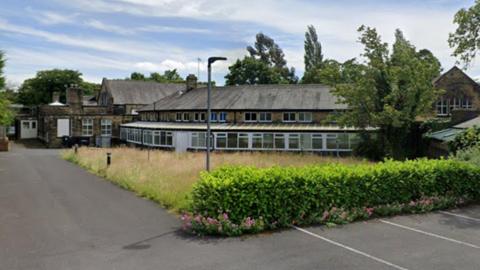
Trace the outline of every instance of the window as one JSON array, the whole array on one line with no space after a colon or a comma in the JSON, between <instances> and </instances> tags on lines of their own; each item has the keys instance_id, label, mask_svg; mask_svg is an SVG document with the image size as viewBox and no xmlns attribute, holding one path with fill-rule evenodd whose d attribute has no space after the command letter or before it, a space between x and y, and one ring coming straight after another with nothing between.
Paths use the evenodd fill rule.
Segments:
<instances>
[{"instance_id":1,"label":"window","mask_svg":"<svg viewBox=\"0 0 480 270\"><path fill-rule=\"evenodd\" d=\"M227 113L225 112L220 112L219 115L219 122L226 122L227 117Z\"/></svg>"},{"instance_id":2,"label":"window","mask_svg":"<svg viewBox=\"0 0 480 270\"><path fill-rule=\"evenodd\" d=\"M272 114L269 112L260 112L260 122L271 122L272 120Z\"/></svg>"},{"instance_id":3,"label":"window","mask_svg":"<svg viewBox=\"0 0 480 270\"><path fill-rule=\"evenodd\" d=\"M154 131L153 134L153 145L160 145L160 131Z\"/></svg>"},{"instance_id":4,"label":"window","mask_svg":"<svg viewBox=\"0 0 480 270\"><path fill-rule=\"evenodd\" d=\"M227 134L225 133L218 133L216 136L216 147L219 148L227 148Z\"/></svg>"},{"instance_id":5,"label":"window","mask_svg":"<svg viewBox=\"0 0 480 270\"><path fill-rule=\"evenodd\" d=\"M472 104L470 99L466 98L464 100L463 98L462 107L462 108L467 109L472 109Z\"/></svg>"},{"instance_id":6,"label":"window","mask_svg":"<svg viewBox=\"0 0 480 270\"><path fill-rule=\"evenodd\" d=\"M253 134L252 135L252 148L257 149L263 148L263 134L259 133L255 133Z\"/></svg>"},{"instance_id":7,"label":"window","mask_svg":"<svg viewBox=\"0 0 480 270\"><path fill-rule=\"evenodd\" d=\"M288 137L289 141L288 144L288 148L291 149L299 149L300 147L300 138L299 134L289 134Z\"/></svg>"},{"instance_id":8,"label":"window","mask_svg":"<svg viewBox=\"0 0 480 270\"><path fill-rule=\"evenodd\" d=\"M285 149L285 135L283 134L274 134L275 149Z\"/></svg>"},{"instance_id":9,"label":"window","mask_svg":"<svg viewBox=\"0 0 480 270\"><path fill-rule=\"evenodd\" d=\"M298 114L298 118L299 122L312 122L312 113L310 112L301 112Z\"/></svg>"},{"instance_id":10,"label":"window","mask_svg":"<svg viewBox=\"0 0 480 270\"><path fill-rule=\"evenodd\" d=\"M177 112L176 115L176 121L182 121L182 113Z\"/></svg>"},{"instance_id":11,"label":"window","mask_svg":"<svg viewBox=\"0 0 480 270\"><path fill-rule=\"evenodd\" d=\"M341 133L337 135L337 139L338 149L345 150L350 149L349 146L349 134L347 133Z\"/></svg>"},{"instance_id":12,"label":"window","mask_svg":"<svg viewBox=\"0 0 480 270\"><path fill-rule=\"evenodd\" d=\"M238 137L237 133L228 133L227 140L227 148L238 148Z\"/></svg>"},{"instance_id":13,"label":"window","mask_svg":"<svg viewBox=\"0 0 480 270\"><path fill-rule=\"evenodd\" d=\"M349 148L353 150L354 149L360 144L360 142L361 138L359 134L352 133L350 134L349 135Z\"/></svg>"},{"instance_id":14,"label":"window","mask_svg":"<svg viewBox=\"0 0 480 270\"><path fill-rule=\"evenodd\" d=\"M311 134L301 134L300 137L300 148L303 149L312 149L312 138Z\"/></svg>"},{"instance_id":15,"label":"window","mask_svg":"<svg viewBox=\"0 0 480 270\"><path fill-rule=\"evenodd\" d=\"M448 108L449 110L449 100L442 97L437 103L436 106L437 115L440 116L447 116L449 113Z\"/></svg>"},{"instance_id":16,"label":"window","mask_svg":"<svg viewBox=\"0 0 480 270\"><path fill-rule=\"evenodd\" d=\"M283 113L283 122L294 122L296 120L295 113L291 112L285 112L287 113Z\"/></svg>"},{"instance_id":17,"label":"window","mask_svg":"<svg viewBox=\"0 0 480 270\"><path fill-rule=\"evenodd\" d=\"M30 129L30 122L28 121L22 121L22 128L25 129Z\"/></svg>"},{"instance_id":18,"label":"window","mask_svg":"<svg viewBox=\"0 0 480 270\"><path fill-rule=\"evenodd\" d=\"M167 113L160 113L159 115L160 121L169 121L169 114Z\"/></svg>"},{"instance_id":19,"label":"window","mask_svg":"<svg viewBox=\"0 0 480 270\"><path fill-rule=\"evenodd\" d=\"M150 130L144 130L143 133L143 143L146 145L151 145L153 144L152 135L152 131Z\"/></svg>"},{"instance_id":20,"label":"window","mask_svg":"<svg viewBox=\"0 0 480 270\"><path fill-rule=\"evenodd\" d=\"M326 137L326 146L328 150L336 150L337 148L337 134L327 134Z\"/></svg>"},{"instance_id":21,"label":"window","mask_svg":"<svg viewBox=\"0 0 480 270\"><path fill-rule=\"evenodd\" d=\"M450 112L451 111L461 108L462 104L462 100L459 98L453 98L452 101L450 108Z\"/></svg>"},{"instance_id":22,"label":"window","mask_svg":"<svg viewBox=\"0 0 480 270\"><path fill-rule=\"evenodd\" d=\"M186 122L190 121L190 114L188 113L183 113L182 118L182 120Z\"/></svg>"},{"instance_id":23,"label":"window","mask_svg":"<svg viewBox=\"0 0 480 270\"><path fill-rule=\"evenodd\" d=\"M312 149L315 150L319 150L323 149L323 138L322 134L312 134Z\"/></svg>"},{"instance_id":24,"label":"window","mask_svg":"<svg viewBox=\"0 0 480 270\"><path fill-rule=\"evenodd\" d=\"M108 119L102 119L101 122L101 136L105 136L109 137L112 136L112 120Z\"/></svg>"},{"instance_id":25,"label":"window","mask_svg":"<svg viewBox=\"0 0 480 270\"><path fill-rule=\"evenodd\" d=\"M193 132L192 135L192 145L190 145L194 148L205 148L206 146L206 133L204 132Z\"/></svg>"},{"instance_id":26,"label":"window","mask_svg":"<svg viewBox=\"0 0 480 270\"><path fill-rule=\"evenodd\" d=\"M249 147L248 142L249 138L248 137L248 133L239 133L238 136L238 148L247 148Z\"/></svg>"},{"instance_id":27,"label":"window","mask_svg":"<svg viewBox=\"0 0 480 270\"><path fill-rule=\"evenodd\" d=\"M211 112L210 119L211 122L216 122L217 120L217 113L215 112Z\"/></svg>"},{"instance_id":28,"label":"window","mask_svg":"<svg viewBox=\"0 0 480 270\"><path fill-rule=\"evenodd\" d=\"M93 119L82 119L82 136L92 136L93 134Z\"/></svg>"},{"instance_id":29,"label":"window","mask_svg":"<svg viewBox=\"0 0 480 270\"><path fill-rule=\"evenodd\" d=\"M270 134L266 133L268 134L263 134L263 148L266 149L272 149L274 148L273 141L273 134Z\"/></svg>"},{"instance_id":30,"label":"window","mask_svg":"<svg viewBox=\"0 0 480 270\"><path fill-rule=\"evenodd\" d=\"M31 127L32 129L36 129L36 126L37 122L36 121L32 121L31 123Z\"/></svg>"},{"instance_id":31,"label":"window","mask_svg":"<svg viewBox=\"0 0 480 270\"><path fill-rule=\"evenodd\" d=\"M245 112L244 115L244 121L247 122L256 122L257 120L257 113L255 112Z\"/></svg>"},{"instance_id":32,"label":"window","mask_svg":"<svg viewBox=\"0 0 480 270\"><path fill-rule=\"evenodd\" d=\"M201 112L196 112L194 115L194 121L197 122L204 122L205 120L205 113Z\"/></svg>"},{"instance_id":33,"label":"window","mask_svg":"<svg viewBox=\"0 0 480 270\"><path fill-rule=\"evenodd\" d=\"M152 140L153 145L158 146L172 146L173 144L173 134L172 132L160 131L154 131L153 134L153 142Z\"/></svg>"}]
</instances>

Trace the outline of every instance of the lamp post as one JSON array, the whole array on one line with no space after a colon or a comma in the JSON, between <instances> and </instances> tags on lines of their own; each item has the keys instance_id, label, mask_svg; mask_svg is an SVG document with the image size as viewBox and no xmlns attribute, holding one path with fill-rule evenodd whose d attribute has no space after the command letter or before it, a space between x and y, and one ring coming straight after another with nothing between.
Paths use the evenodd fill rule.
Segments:
<instances>
[{"instance_id":1,"label":"lamp post","mask_svg":"<svg viewBox=\"0 0 480 270\"><path fill-rule=\"evenodd\" d=\"M225 57L211 57L209 58L208 59L208 81L207 102L207 126L206 147L207 145L206 154L206 170L210 172L210 165L211 135L211 129L210 125L211 121L211 65L216 61L224 61L228 59Z\"/></svg>"}]
</instances>

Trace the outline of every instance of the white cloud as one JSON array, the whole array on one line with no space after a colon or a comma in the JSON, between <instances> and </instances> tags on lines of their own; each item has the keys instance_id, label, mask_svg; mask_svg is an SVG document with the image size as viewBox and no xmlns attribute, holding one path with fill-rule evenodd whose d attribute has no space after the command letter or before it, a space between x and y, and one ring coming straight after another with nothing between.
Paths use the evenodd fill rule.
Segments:
<instances>
[{"instance_id":1,"label":"white cloud","mask_svg":"<svg viewBox=\"0 0 480 270\"><path fill-rule=\"evenodd\" d=\"M41 23L46 25L65 24L70 24L74 22L76 17L79 15L77 14L62 14L50 11L36 10L35 10L31 8L27 8L26 11L33 14L33 18Z\"/></svg>"}]
</instances>

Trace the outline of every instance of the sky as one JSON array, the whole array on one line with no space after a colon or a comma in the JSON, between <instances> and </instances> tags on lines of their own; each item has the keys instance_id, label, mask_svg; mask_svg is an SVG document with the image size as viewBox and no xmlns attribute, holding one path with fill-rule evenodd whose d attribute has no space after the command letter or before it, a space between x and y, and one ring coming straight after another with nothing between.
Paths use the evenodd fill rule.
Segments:
<instances>
[{"instance_id":1,"label":"sky","mask_svg":"<svg viewBox=\"0 0 480 270\"><path fill-rule=\"evenodd\" d=\"M215 63L213 67L213 79L221 86L224 82L224 77L233 61L246 55L246 46L253 44L256 33L261 32L273 38L284 51L288 66L294 66L300 78L304 71L303 54L304 35L307 25L315 25L325 58L343 61L360 56L363 47L358 43L358 28L361 24L377 28L384 41L392 43L395 29L400 28L409 40L419 49L428 48L439 58L445 71L450 69L456 62L448 45L448 34L454 31L453 16L460 8L472 6L475 0L337 0L333 1L315 0L32 0L2 0L0 12L0 50L5 52L7 60L5 71L7 82L12 86L19 86L24 79L34 77L37 71L55 68L79 70L85 80L100 83L103 78L125 78L135 71L147 74L176 68L182 76L199 73L201 81L206 81L206 59L210 56L226 56L228 61ZM466 71L470 76L480 79L480 58Z\"/></svg>"}]
</instances>

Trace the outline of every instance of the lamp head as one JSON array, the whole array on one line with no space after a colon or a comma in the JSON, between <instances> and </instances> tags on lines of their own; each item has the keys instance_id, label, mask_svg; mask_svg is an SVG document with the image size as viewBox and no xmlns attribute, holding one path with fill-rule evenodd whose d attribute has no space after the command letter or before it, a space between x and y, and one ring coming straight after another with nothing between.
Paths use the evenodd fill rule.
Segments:
<instances>
[{"instance_id":1,"label":"lamp head","mask_svg":"<svg viewBox=\"0 0 480 270\"><path fill-rule=\"evenodd\" d=\"M208 64L209 66L213 63L217 61L224 61L228 59L225 57L211 57L209 58L208 59Z\"/></svg>"}]
</instances>

